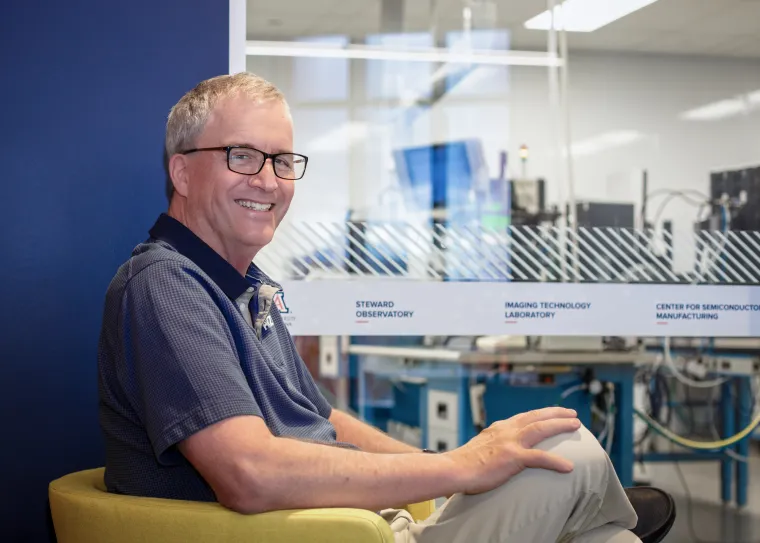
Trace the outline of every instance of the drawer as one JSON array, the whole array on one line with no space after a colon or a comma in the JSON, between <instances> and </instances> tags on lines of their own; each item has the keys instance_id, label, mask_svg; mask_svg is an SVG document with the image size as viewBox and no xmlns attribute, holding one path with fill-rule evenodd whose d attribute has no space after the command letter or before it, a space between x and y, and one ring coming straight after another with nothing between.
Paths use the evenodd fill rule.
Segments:
<instances>
[{"instance_id":1,"label":"drawer","mask_svg":"<svg viewBox=\"0 0 760 543\"><path fill-rule=\"evenodd\" d=\"M453 432L458 432L460 411L459 410L459 393L430 389L429 388L427 396L427 425L428 429L436 428Z\"/></svg>"},{"instance_id":2,"label":"drawer","mask_svg":"<svg viewBox=\"0 0 760 543\"><path fill-rule=\"evenodd\" d=\"M437 428L428 428L426 448L439 452L444 452L452 450L459 446L459 437L457 431L450 431Z\"/></svg>"}]
</instances>

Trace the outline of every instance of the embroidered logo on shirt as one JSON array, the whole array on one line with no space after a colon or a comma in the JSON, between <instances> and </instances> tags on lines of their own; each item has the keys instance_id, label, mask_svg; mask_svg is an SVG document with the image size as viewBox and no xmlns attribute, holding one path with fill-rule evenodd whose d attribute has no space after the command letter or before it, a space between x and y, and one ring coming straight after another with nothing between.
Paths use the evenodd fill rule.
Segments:
<instances>
[{"instance_id":1,"label":"embroidered logo on shirt","mask_svg":"<svg viewBox=\"0 0 760 543\"><path fill-rule=\"evenodd\" d=\"M267 315L263 323L262 328L264 332L268 331L270 328L274 326L274 322L271 316L272 315Z\"/></svg>"},{"instance_id":2,"label":"embroidered logo on shirt","mask_svg":"<svg viewBox=\"0 0 760 543\"><path fill-rule=\"evenodd\" d=\"M285 314L290 313L290 311L285 301L284 294L283 290L279 290L274 296L273 301L278 310L281 314Z\"/></svg>"}]
</instances>

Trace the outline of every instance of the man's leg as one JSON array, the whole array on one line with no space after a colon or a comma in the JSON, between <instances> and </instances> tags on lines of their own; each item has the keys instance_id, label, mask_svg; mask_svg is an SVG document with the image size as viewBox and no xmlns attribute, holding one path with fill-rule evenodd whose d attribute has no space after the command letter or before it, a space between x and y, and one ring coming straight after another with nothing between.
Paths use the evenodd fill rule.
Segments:
<instances>
[{"instance_id":1,"label":"man's leg","mask_svg":"<svg viewBox=\"0 0 760 543\"><path fill-rule=\"evenodd\" d=\"M582 428L576 433L550 438L537 447L555 453L574 461L574 471L568 475L537 469L525 470L500 487L489 492L471 496L457 494L450 499L426 521L415 523L405 521L402 514L390 522L398 543L460 543L487 542L512 543L535 542L632 543L640 541L628 530L636 527L637 517L627 498L608 457L595 438L587 429Z\"/></svg>"}]
</instances>

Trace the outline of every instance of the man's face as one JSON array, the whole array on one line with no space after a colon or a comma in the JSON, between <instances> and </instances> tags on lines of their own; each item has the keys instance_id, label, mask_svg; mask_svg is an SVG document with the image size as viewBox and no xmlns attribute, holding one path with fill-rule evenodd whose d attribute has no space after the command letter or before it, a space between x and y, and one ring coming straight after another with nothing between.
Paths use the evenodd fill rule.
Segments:
<instances>
[{"instance_id":1,"label":"man's face","mask_svg":"<svg viewBox=\"0 0 760 543\"><path fill-rule=\"evenodd\" d=\"M275 230L287 212L294 193L294 181L280 179L274 175L272 161L268 159L257 175L248 175L232 172L227 165L226 151L207 151L187 155L186 218L189 226L203 239L230 261L245 257L250 259L260 249L272 240ZM268 153L293 152L293 134L292 121L284 105L276 100L258 103L244 97L232 97L218 103L196 143L197 148L239 145L252 147ZM252 202L272 205L268 210L251 209Z\"/></svg>"}]
</instances>

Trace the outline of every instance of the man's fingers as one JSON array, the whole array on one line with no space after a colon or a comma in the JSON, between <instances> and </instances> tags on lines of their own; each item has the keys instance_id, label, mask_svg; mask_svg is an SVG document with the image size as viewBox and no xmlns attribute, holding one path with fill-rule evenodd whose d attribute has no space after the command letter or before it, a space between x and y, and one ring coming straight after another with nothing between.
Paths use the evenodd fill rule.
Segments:
<instances>
[{"instance_id":1,"label":"man's fingers","mask_svg":"<svg viewBox=\"0 0 760 543\"><path fill-rule=\"evenodd\" d=\"M523 465L527 468L545 469L562 473L568 473L572 471L574 464L570 461L557 455L543 451L534 449L524 451Z\"/></svg>"},{"instance_id":2,"label":"man's fingers","mask_svg":"<svg viewBox=\"0 0 760 543\"><path fill-rule=\"evenodd\" d=\"M575 418L577 415L576 411L560 407L549 407L523 413L515 416L515 420L522 426L524 426L541 421L553 419L562 419Z\"/></svg>"},{"instance_id":3,"label":"man's fingers","mask_svg":"<svg viewBox=\"0 0 760 543\"><path fill-rule=\"evenodd\" d=\"M524 448L531 449L544 440L559 434L573 432L579 429L581 425L580 420L573 418L557 418L559 419L545 420L536 422L525 427L521 434L521 442Z\"/></svg>"}]
</instances>

